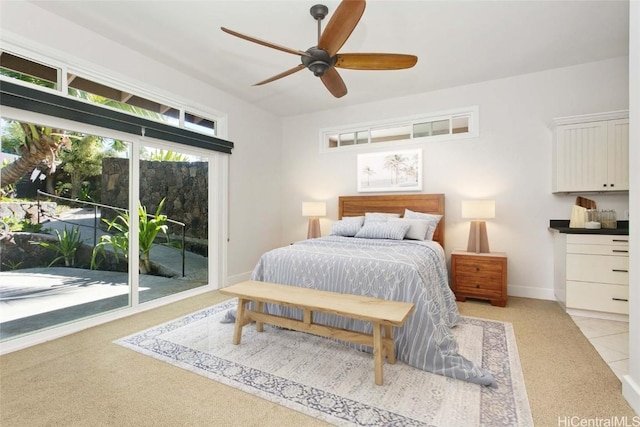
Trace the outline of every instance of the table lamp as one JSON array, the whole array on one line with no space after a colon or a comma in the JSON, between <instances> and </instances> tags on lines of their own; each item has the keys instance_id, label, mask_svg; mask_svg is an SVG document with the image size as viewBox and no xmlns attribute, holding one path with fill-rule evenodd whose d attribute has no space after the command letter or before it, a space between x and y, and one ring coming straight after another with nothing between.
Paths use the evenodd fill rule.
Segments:
<instances>
[{"instance_id":1,"label":"table lamp","mask_svg":"<svg viewBox=\"0 0 640 427\"><path fill-rule=\"evenodd\" d=\"M490 252L486 228L486 223L482 219L490 219L495 217L495 200L471 200L469 201L462 201L462 218L468 219L472 219L470 226L470 230L469 234L467 252L486 253Z\"/></svg>"},{"instance_id":2,"label":"table lamp","mask_svg":"<svg viewBox=\"0 0 640 427\"><path fill-rule=\"evenodd\" d=\"M302 207L302 216L309 217L308 230L307 239L309 239L321 237L321 233L319 221L319 217L326 216L326 202L303 202Z\"/></svg>"}]
</instances>

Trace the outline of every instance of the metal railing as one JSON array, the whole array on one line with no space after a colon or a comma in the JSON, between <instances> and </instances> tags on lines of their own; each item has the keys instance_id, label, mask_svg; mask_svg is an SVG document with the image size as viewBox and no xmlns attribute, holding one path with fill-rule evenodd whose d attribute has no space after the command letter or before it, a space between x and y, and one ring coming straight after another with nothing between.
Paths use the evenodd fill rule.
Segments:
<instances>
[{"instance_id":1,"label":"metal railing","mask_svg":"<svg viewBox=\"0 0 640 427\"><path fill-rule=\"evenodd\" d=\"M63 200L75 204L93 206L93 226L88 226L93 228L93 246L95 247L98 242L98 231L100 223L99 218L102 217L100 209L109 209L122 214L128 214L128 210L98 203L68 198L47 193L37 189L37 217L38 223L41 223L41 216L51 218L58 221L79 226L87 226L86 224L82 224L64 219L53 215L47 214L41 206L41 196L50 199L54 199ZM185 232L186 224L184 223L167 218L167 222L181 227L181 254L182 272L181 270L182 277L185 277ZM155 218L155 215L147 214L147 217Z\"/></svg>"}]
</instances>

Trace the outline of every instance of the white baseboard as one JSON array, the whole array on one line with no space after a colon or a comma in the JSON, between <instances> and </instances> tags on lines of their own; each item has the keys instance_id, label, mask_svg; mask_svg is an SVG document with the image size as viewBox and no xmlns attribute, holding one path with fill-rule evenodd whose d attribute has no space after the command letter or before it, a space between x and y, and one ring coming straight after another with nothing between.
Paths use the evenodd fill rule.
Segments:
<instances>
[{"instance_id":1,"label":"white baseboard","mask_svg":"<svg viewBox=\"0 0 640 427\"><path fill-rule=\"evenodd\" d=\"M556 299L553 288L542 288L534 287L520 286L508 285L508 296L529 298L555 301Z\"/></svg>"},{"instance_id":2,"label":"white baseboard","mask_svg":"<svg viewBox=\"0 0 640 427\"><path fill-rule=\"evenodd\" d=\"M573 316L577 316L608 320L623 322L629 323L629 316L625 314L611 313L603 312L588 310L583 310L568 308L570 309L566 309L567 314Z\"/></svg>"},{"instance_id":3,"label":"white baseboard","mask_svg":"<svg viewBox=\"0 0 640 427\"><path fill-rule=\"evenodd\" d=\"M622 393L625 398L636 414L640 415L640 384L633 379L630 375L625 375L622 380Z\"/></svg>"}]
</instances>

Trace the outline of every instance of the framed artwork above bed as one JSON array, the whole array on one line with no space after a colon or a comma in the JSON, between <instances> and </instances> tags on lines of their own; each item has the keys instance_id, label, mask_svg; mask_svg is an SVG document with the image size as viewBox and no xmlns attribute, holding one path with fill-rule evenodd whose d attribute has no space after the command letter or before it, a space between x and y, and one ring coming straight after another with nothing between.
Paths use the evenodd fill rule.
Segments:
<instances>
[{"instance_id":1,"label":"framed artwork above bed","mask_svg":"<svg viewBox=\"0 0 640 427\"><path fill-rule=\"evenodd\" d=\"M357 158L357 192L391 192L422 191L422 150L416 150L398 150L394 151L359 154Z\"/></svg>"}]
</instances>

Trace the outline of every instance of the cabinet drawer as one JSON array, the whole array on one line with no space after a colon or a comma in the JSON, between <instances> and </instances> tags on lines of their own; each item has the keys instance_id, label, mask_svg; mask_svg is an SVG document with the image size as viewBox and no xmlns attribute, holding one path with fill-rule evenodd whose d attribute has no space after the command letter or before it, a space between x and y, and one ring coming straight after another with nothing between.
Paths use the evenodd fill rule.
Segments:
<instances>
[{"instance_id":1,"label":"cabinet drawer","mask_svg":"<svg viewBox=\"0 0 640 427\"><path fill-rule=\"evenodd\" d=\"M596 282L623 285L628 285L629 281L629 257L576 254L567 254L566 261L566 280L573 281Z\"/></svg>"},{"instance_id":2,"label":"cabinet drawer","mask_svg":"<svg viewBox=\"0 0 640 427\"><path fill-rule=\"evenodd\" d=\"M575 244L598 245L604 245L627 246L628 248L629 242L629 236L623 235L611 235L589 234L567 234L567 244Z\"/></svg>"},{"instance_id":3,"label":"cabinet drawer","mask_svg":"<svg viewBox=\"0 0 640 427\"><path fill-rule=\"evenodd\" d=\"M576 244L567 244L567 253L580 254L606 255L619 256L624 256L628 257L629 249L628 245L622 245L618 246L614 245L598 245Z\"/></svg>"},{"instance_id":4,"label":"cabinet drawer","mask_svg":"<svg viewBox=\"0 0 640 427\"><path fill-rule=\"evenodd\" d=\"M581 282L567 281L567 297L566 304L567 308L590 310L624 314L628 314L628 286L615 285L585 282Z\"/></svg>"}]
</instances>

